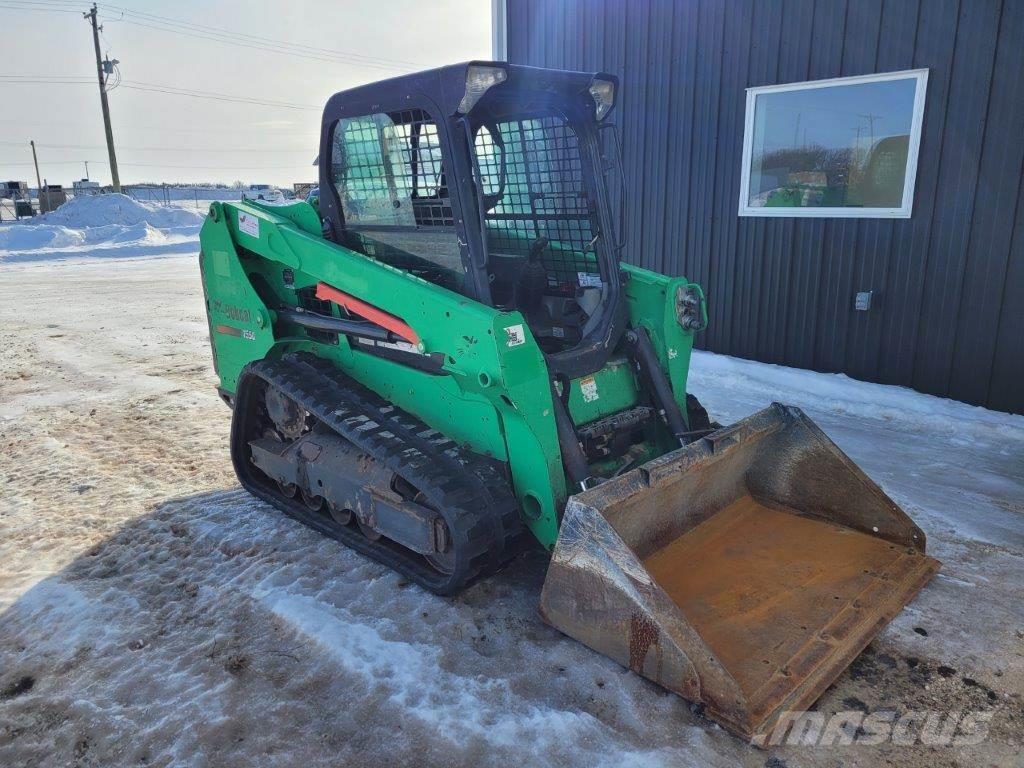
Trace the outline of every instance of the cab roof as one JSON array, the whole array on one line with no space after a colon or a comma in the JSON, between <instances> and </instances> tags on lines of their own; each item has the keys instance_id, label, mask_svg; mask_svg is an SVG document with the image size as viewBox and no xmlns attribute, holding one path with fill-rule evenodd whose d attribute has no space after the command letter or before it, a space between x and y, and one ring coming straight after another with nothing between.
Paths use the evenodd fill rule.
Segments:
<instances>
[{"instance_id":1,"label":"cab roof","mask_svg":"<svg viewBox=\"0 0 1024 768\"><path fill-rule=\"evenodd\" d=\"M439 114L448 117L455 115L465 92L468 67L472 65L503 68L507 73L506 80L490 89L494 94L524 92L545 92L570 101L588 93L588 89L595 78L617 82L616 76L601 72L584 72L540 68L490 61L474 60L379 81L336 93L328 100L323 113L324 123L331 122L341 117L358 115L380 110L389 111L401 107L402 101L427 100L435 105Z\"/></svg>"}]
</instances>

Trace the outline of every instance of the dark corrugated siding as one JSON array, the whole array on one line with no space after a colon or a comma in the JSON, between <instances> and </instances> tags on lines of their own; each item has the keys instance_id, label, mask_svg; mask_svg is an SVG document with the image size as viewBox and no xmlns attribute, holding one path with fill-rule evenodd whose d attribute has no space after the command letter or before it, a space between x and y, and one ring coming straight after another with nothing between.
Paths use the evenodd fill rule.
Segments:
<instances>
[{"instance_id":1,"label":"dark corrugated siding","mask_svg":"<svg viewBox=\"0 0 1024 768\"><path fill-rule=\"evenodd\" d=\"M1024 413L1024 78L1019 49L1024 37L1024 0L526 0L508 0L508 53L513 63L617 73L624 83L615 119L622 128L627 194L623 203L629 261L701 282L708 295L711 323L699 345L734 355L899 384L1000 409ZM780 218L737 217L746 87L924 67L930 72L912 219L906 220ZM868 312L853 311L853 296L857 290L874 290L874 307Z\"/></svg>"}]
</instances>

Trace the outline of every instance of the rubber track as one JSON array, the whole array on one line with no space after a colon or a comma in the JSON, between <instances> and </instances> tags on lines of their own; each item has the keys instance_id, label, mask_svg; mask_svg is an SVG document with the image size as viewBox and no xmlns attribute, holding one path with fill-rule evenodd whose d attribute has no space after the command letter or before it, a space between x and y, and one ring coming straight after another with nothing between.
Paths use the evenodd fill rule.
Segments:
<instances>
[{"instance_id":1,"label":"rubber track","mask_svg":"<svg viewBox=\"0 0 1024 768\"><path fill-rule=\"evenodd\" d=\"M249 491L302 522L393 569L434 593L452 595L480 576L496 571L518 551L523 529L517 503L508 482L494 462L469 451L339 371L332 364L310 355L287 355L279 361L258 361L247 366L240 378L232 426L232 458L240 481ZM285 497L250 463L246 425L239 423L250 411L247 400L254 390L254 379L261 379L296 400L321 423L358 446L363 451L416 487L445 519L457 554L454 574L442 574L427 565L422 556L385 539L371 541L354 528L337 524L325 514L311 512L301 501Z\"/></svg>"}]
</instances>

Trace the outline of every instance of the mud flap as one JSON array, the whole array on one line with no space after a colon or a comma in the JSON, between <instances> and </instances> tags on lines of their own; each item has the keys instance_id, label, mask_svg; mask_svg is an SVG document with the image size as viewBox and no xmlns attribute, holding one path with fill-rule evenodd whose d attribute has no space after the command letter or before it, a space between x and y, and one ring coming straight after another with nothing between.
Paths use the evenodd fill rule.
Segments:
<instances>
[{"instance_id":1,"label":"mud flap","mask_svg":"<svg viewBox=\"0 0 1024 768\"><path fill-rule=\"evenodd\" d=\"M541 597L541 614L556 628L657 683L705 707L705 713L735 734L756 742L783 721L787 712L807 709L938 570L939 562L925 555L925 536L903 511L797 408L777 404L569 500Z\"/></svg>"}]
</instances>

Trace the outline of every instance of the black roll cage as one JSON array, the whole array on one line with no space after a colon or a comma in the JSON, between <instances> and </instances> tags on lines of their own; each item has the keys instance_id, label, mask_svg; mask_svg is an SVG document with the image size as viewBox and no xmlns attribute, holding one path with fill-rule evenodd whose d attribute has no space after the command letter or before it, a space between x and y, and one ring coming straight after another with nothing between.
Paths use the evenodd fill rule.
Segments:
<instances>
[{"instance_id":1,"label":"black roll cage","mask_svg":"<svg viewBox=\"0 0 1024 768\"><path fill-rule=\"evenodd\" d=\"M325 237L340 242L346 227L339 196L332 178L332 151L334 129L340 119L421 109L436 123L455 231L465 272L461 293L492 307L483 191L480 170L473 147L475 131L489 120L514 118L515 114L528 115L540 108L564 117L578 139L586 190L596 193L597 230L594 247L603 287L600 319L574 348L546 355L551 376L577 378L602 368L619 341L627 322L619 268L619 250L602 159L590 86L596 77L618 83L615 77L602 73L586 73L525 67L497 62L468 62L370 84L336 94L327 101L322 117L319 172L321 193L320 208ZM505 80L489 89L466 115L458 110L466 90L466 76L470 66L502 67L506 74Z\"/></svg>"}]
</instances>

